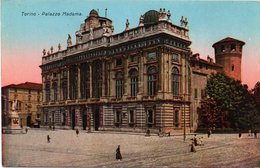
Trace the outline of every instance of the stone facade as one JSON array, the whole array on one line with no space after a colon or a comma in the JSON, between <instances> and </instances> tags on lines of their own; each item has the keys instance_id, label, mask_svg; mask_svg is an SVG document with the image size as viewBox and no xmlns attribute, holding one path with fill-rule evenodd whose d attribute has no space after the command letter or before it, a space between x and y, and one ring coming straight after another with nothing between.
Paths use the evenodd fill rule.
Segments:
<instances>
[{"instance_id":1,"label":"stone facade","mask_svg":"<svg viewBox=\"0 0 260 168\"><path fill-rule=\"evenodd\" d=\"M190 46L191 42L189 36L188 21L182 17L180 21L180 25L174 25L171 20L171 13L161 9L160 11L151 10L140 16L139 25L134 28L129 28L129 22L127 19L125 31L114 35L112 21L107 18L99 16L97 11L92 10L89 15L81 25L80 30L76 32L76 42L73 46L70 34L67 41L67 48L62 50L58 44L58 51L53 52L53 46L50 51L43 50L42 65L41 64L43 86L42 125L49 126L55 125L56 128L68 129L109 130L136 131L143 131L149 128L152 132L160 129L165 132L173 132L185 130L190 131L195 130L197 126L196 122L197 110L199 99L195 99L195 89L202 90L205 88L208 75L212 72L216 72L222 69L222 67L210 61L194 59L191 53ZM196 68L199 64L203 66L200 70Z\"/></svg>"},{"instance_id":2,"label":"stone facade","mask_svg":"<svg viewBox=\"0 0 260 168\"><path fill-rule=\"evenodd\" d=\"M3 126L7 126L9 121L7 117L9 112L11 111L12 102L17 99L17 107L16 111L18 112L20 123L23 126L28 126L30 127L40 122L40 106L42 102L42 84L27 82L25 83L17 84L18 85L13 84L6 86L2 87L2 124Z\"/></svg>"},{"instance_id":3,"label":"stone facade","mask_svg":"<svg viewBox=\"0 0 260 168\"><path fill-rule=\"evenodd\" d=\"M113 28L111 19L100 17L96 11L92 10L84 23L80 25L80 30L76 32L76 44L72 45L71 38L69 34L67 49L61 51L60 49L56 52L43 52L42 76L43 80L43 107L42 124L47 126L54 125L61 128L75 129L75 127L82 129L107 130L112 129L134 131L143 130L148 128L157 130L160 129L170 131L181 129L184 125L184 115L187 128L190 128L190 97L188 93L189 88L187 80L189 75L187 70L189 62L190 52L189 46L191 42L189 39L187 25L183 18L181 21L182 26L172 25L169 12L166 18L165 11L149 11L140 17L140 22L138 27L129 30L129 21L124 32L113 35Z\"/></svg>"}]
</instances>

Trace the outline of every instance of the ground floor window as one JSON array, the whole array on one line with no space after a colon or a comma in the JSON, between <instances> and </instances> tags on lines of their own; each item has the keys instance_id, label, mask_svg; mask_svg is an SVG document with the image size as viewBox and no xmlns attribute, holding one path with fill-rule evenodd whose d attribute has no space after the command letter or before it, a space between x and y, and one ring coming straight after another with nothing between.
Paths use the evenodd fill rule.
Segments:
<instances>
[{"instance_id":1,"label":"ground floor window","mask_svg":"<svg viewBox=\"0 0 260 168\"><path fill-rule=\"evenodd\" d=\"M154 126L154 110L152 109L148 109L147 112L147 126L150 127Z\"/></svg>"},{"instance_id":2,"label":"ground floor window","mask_svg":"<svg viewBox=\"0 0 260 168\"><path fill-rule=\"evenodd\" d=\"M114 120L115 126L119 127L121 125L122 121L122 119L121 114L122 116L121 112L122 114L121 110L116 110L115 113L115 119Z\"/></svg>"},{"instance_id":3,"label":"ground floor window","mask_svg":"<svg viewBox=\"0 0 260 168\"><path fill-rule=\"evenodd\" d=\"M129 109L128 118L128 122L130 127L134 127L135 123L135 112L132 108L130 111Z\"/></svg>"},{"instance_id":4,"label":"ground floor window","mask_svg":"<svg viewBox=\"0 0 260 168\"><path fill-rule=\"evenodd\" d=\"M174 123L175 127L179 127L179 110L175 110L174 113Z\"/></svg>"}]
</instances>

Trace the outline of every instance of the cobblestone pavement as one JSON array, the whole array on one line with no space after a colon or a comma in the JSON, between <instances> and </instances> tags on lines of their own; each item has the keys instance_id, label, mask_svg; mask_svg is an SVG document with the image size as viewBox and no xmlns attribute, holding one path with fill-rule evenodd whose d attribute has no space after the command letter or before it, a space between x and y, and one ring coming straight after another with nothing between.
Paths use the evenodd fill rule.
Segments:
<instances>
[{"instance_id":1,"label":"cobblestone pavement","mask_svg":"<svg viewBox=\"0 0 260 168\"><path fill-rule=\"evenodd\" d=\"M156 136L145 137L144 135L115 133L109 132L103 132L87 133L84 131L80 131L78 138L74 130L57 130L53 131L40 129L36 130L31 129L27 134L2 134L3 145L2 149L3 165L14 167L36 167L40 166L47 167L94 167L98 168L123 167L133 167L137 168L142 167L148 168L189 167L260 167L260 139L255 139L244 133L240 139L237 134L213 134L209 139L205 134L197 135L199 137L203 137L204 146L197 146L195 154L190 152L190 146L192 135L187 135L186 141L183 141L183 136L160 137ZM115 160L115 152L119 143L121 147L122 161ZM47 143L47 135L51 138L50 143Z\"/></svg>"}]
</instances>

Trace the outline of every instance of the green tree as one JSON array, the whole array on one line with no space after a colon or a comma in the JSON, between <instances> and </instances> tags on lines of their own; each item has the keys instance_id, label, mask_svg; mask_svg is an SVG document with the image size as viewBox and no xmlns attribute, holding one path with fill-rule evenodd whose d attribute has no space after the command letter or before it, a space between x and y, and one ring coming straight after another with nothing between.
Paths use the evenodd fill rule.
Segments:
<instances>
[{"instance_id":1,"label":"green tree","mask_svg":"<svg viewBox=\"0 0 260 168\"><path fill-rule=\"evenodd\" d=\"M221 107L217 105L216 101L212 98L206 98L208 99L203 99L201 102L201 108L198 110L200 111L199 120L200 127L210 128L215 127L222 127L224 124L226 120L226 114L221 111Z\"/></svg>"},{"instance_id":2,"label":"green tree","mask_svg":"<svg viewBox=\"0 0 260 168\"><path fill-rule=\"evenodd\" d=\"M212 74L207 83L206 90L207 95L215 100L217 105L220 106L222 112L227 114L227 119L230 125L230 127L244 129L249 127L255 122L256 112L256 105L255 100L252 93L248 91L248 89L247 85L242 85L240 81L227 77L224 73L215 73L217 74Z\"/></svg>"}]
</instances>

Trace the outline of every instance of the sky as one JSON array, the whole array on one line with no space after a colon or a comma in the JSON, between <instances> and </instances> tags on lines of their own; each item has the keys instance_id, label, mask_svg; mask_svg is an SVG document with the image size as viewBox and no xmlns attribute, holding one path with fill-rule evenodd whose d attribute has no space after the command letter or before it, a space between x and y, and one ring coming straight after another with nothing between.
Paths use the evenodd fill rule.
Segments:
<instances>
[{"instance_id":1,"label":"sky","mask_svg":"<svg viewBox=\"0 0 260 168\"><path fill-rule=\"evenodd\" d=\"M140 16L152 9L159 11L160 7L171 11L171 17L173 24L180 25L180 20L181 16L188 17L188 22L190 39L192 42L191 48L193 53L200 53L201 58L206 58L208 55L214 58L214 50L212 46L215 42L227 37L231 37L246 42L243 48L242 65L242 83L247 84L249 88L253 88L257 81L260 81L260 2L231 1L227 2L221 1L181 1L159 0L127 0L123 1L117 0L1 0L1 85L15 84L22 83L27 81L32 82L41 83L41 70L39 66L41 63L43 49L49 50L52 45L55 53L60 42L63 50L66 46L68 34L71 35L73 44L75 44L75 33L93 8L99 11L99 16L105 16L105 10L107 7L107 17L112 20L115 30L114 34L122 32L125 28L126 19L128 19L130 24L130 29L138 26ZM59 13L68 12L81 13L81 16L45 16L41 14L44 12Z\"/></svg>"}]
</instances>

